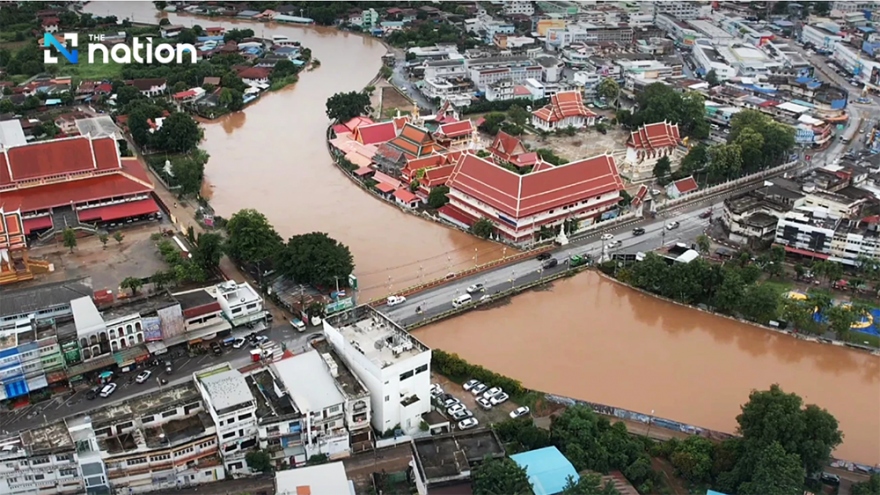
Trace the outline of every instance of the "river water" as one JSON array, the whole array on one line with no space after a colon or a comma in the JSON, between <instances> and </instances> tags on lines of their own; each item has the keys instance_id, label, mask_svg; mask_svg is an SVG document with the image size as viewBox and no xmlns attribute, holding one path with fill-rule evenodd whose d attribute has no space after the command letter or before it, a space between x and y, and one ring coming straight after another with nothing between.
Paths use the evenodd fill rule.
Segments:
<instances>
[{"instance_id":1,"label":"river water","mask_svg":"<svg viewBox=\"0 0 880 495\"><path fill-rule=\"evenodd\" d=\"M835 456L869 464L880 463L880 358L841 348L805 342L654 299L589 273L555 283L552 290L522 294L504 307L470 313L418 331L418 336L432 347L441 348L519 380L531 388L634 410L721 431L734 431L736 415L751 389L765 389L774 382L831 411L838 419L846 437ZM385 48L374 40L326 29L211 20L168 14L172 24L252 28L259 37L283 34L303 42L323 64L317 71L303 73L297 86L266 96L244 111L205 126L204 148L212 155L206 171L213 188L212 205L224 217L244 207L262 210L283 236L320 229L352 247L363 297L381 295L501 256L500 247L406 214L360 191L332 165L325 147L325 100L335 92L359 90L377 74ZM86 12L155 23L160 15L150 2L91 2Z\"/></svg>"}]
</instances>

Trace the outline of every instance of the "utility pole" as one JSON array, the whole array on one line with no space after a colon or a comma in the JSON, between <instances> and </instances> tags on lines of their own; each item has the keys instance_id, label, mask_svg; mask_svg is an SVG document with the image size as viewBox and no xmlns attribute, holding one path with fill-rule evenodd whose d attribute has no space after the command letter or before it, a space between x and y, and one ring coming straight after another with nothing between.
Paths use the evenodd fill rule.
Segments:
<instances>
[{"instance_id":1,"label":"utility pole","mask_svg":"<svg viewBox=\"0 0 880 495\"><path fill-rule=\"evenodd\" d=\"M474 248L474 257L475 267L479 266L478 255L478 248Z\"/></svg>"}]
</instances>

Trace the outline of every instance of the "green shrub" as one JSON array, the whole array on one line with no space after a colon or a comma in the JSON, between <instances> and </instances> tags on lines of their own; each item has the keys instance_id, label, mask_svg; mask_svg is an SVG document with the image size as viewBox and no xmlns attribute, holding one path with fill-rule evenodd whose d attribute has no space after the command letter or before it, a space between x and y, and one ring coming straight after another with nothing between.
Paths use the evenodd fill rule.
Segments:
<instances>
[{"instance_id":1,"label":"green shrub","mask_svg":"<svg viewBox=\"0 0 880 495\"><path fill-rule=\"evenodd\" d=\"M481 366L469 363L453 353L451 354L435 348L432 352L432 370L454 381L461 383L469 379L475 379L488 385L500 387L512 397L521 397L527 392L519 381L496 373Z\"/></svg>"}]
</instances>

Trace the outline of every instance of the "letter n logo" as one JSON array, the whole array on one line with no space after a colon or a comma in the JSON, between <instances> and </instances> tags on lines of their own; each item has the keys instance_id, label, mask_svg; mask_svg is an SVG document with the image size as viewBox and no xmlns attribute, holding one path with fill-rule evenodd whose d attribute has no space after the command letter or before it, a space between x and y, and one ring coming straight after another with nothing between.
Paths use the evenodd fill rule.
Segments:
<instances>
[{"instance_id":1,"label":"letter n logo","mask_svg":"<svg viewBox=\"0 0 880 495\"><path fill-rule=\"evenodd\" d=\"M63 39L65 40L65 44L60 43L52 33L44 33L43 43L44 47L44 64L58 64L58 58L51 54L53 48L71 64L78 64L78 50L74 48L70 50L67 49L66 43L70 43L72 47L78 47L78 35L75 33L67 33L63 34Z\"/></svg>"}]
</instances>

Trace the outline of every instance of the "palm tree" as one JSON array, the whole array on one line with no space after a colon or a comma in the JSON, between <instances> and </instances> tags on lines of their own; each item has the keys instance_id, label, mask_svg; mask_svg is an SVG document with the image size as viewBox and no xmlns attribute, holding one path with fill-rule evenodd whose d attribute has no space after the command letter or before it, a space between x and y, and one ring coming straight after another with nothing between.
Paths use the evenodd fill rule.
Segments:
<instances>
[{"instance_id":1,"label":"palm tree","mask_svg":"<svg viewBox=\"0 0 880 495\"><path fill-rule=\"evenodd\" d=\"M696 239L696 244L700 253L706 254L710 251L711 243L709 237L704 234L700 234Z\"/></svg>"}]
</instances>

